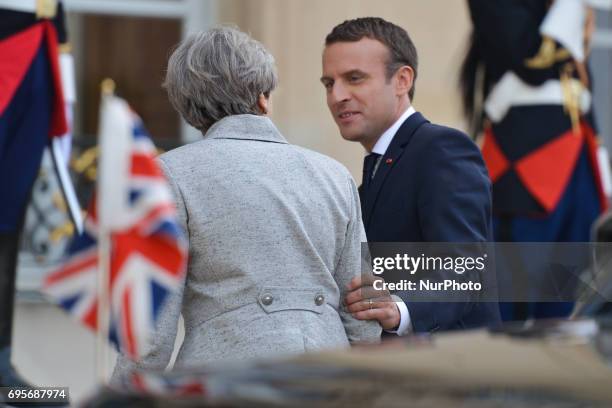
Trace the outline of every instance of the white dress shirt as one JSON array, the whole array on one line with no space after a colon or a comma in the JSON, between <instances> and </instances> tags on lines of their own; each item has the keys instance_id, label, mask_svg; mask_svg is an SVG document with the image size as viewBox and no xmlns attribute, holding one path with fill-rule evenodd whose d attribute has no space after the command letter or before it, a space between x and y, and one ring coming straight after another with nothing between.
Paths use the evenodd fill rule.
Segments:
<instances>
[{"instance_id":1,"label":"white dress shirt","mask_svg":"<svg viewBox=\"0 0 612 408\"><path fill-rule=\"evenodd\" d=\"M386 152L395 135L401 126L410 116L416 112L414 108L411 105L396 121L396 122L383 133L374 146L371 153L376 153L383 156Z\"/></svg>"},{"instance_id":2,"label":"white dress shirt","mask_svg":"<svg viewBox=\"0 0 612 408\"><path fill-rule=\"evenodd\" d=\"M410 116L416 112L414 108L411 105L397 120L394 124L383 133L374 146L371 153L376 153L381 155L374 169L374 175L382 158L385 154L395 135L401 126ZM410 314L406 305L402 299L394 295L393 297L400 313L400 323L396 331L388 330L386 332L394 333L400 336L410 333L412 329Z\"/></svg>"}]
</instances>

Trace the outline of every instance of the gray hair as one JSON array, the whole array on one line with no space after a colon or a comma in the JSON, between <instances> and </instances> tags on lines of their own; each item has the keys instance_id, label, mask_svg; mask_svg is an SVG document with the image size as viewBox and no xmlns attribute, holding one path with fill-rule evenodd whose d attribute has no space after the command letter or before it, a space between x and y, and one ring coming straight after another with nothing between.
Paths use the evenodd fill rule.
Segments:
<instances>
[{"instance_id":1,"label":"gray hair","mask_svg":"<svg viewBox=\"0 0 612 408\"><path fill-rule=\"evenodd\" d=\"M263 93L266 98L278 83L274 59L261 43L233 27L222 26L191 35L182 42L170 57L166 77L163 85L167 90L170 102L187 122L204 133L217 121L227 116L241 114L260 114L257 104L258 96Z\"/></svg>"}]
</instances>

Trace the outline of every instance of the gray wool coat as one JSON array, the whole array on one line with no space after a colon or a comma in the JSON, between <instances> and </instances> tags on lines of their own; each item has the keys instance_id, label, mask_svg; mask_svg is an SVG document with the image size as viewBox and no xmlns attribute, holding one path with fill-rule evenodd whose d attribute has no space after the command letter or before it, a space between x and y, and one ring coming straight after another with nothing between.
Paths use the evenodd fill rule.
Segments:
<instances>
[{"instance_id":1,"label":"gray wool coat","mask_svg":"<svg viewBox=\"0 0 612 408\"><path fill-rule=\"evenodd\" d=\"M171 358L180 313L185 321L185 337L174 367L198 366L222 360L258 358L348 346L351 342L377 342L382 331L378 323L359 321L343 310L341 304L349 281L360 273L360 243L365 240L357 188L348 171L339 163L323 155L289 144L266 116L234 115L223 119L212 126L201 141L183 146L161 155L159 160L173 191L180 221L189 241L188 271L182 290L170 299L162 311L154 343L140 365L150 368L164 368ZM135 365L120 355L114 373L114 381L119 380Z\"/></svg>"}]
</instances>

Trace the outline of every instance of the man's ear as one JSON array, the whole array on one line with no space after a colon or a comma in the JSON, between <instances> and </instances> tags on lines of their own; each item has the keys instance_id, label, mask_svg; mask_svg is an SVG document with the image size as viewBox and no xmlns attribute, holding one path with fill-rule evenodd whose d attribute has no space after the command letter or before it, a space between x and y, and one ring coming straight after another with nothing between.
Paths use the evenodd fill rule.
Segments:
<instances>
[{"instance_id":1,"label":"man's ear","mask_svg":"<svg viewBox=\"0 0 612 408\"><path fill-rule=\"evenodd\" d=\"M407 95L413 85L414 77L414 70L409 66L406 65L399 68L395 75L396 75L396 89L398 96Z\"/></svg>"},{"instance_id":2,"label":"man's ear","mask_svg":"<svg viewBox=\"0 0 612 408\"><path fill-rule=\"evenodd\" d=\"M260 94L257 101L257 105L262 115L268 115L270 109L270 102L268 97L267 99L263 93L261 94Z\"/></svg>"}]
</instances>

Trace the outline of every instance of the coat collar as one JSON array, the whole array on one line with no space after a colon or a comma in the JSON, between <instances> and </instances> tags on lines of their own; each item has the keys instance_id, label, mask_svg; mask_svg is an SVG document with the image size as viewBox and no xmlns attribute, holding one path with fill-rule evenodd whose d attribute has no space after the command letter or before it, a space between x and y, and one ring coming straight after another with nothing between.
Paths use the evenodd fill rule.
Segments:
<instances>
[{"instance_id":1,"label":"coat collar","mask_svg":"<svg viewBox=\"0 0 612 408\"><path fill-rule=\"evenodd\" d=\"M429 122L420 112L416 112L412 115L401 125L388 148L387 154L392 151L399 149L403 149L410 141L416 130L423 124Z\"/></svg>"},{"instance_id":2,"label":"coat collar","mask_svg":"<svg viewBox=\"0 0 612 408\"><path fill-rule=\"evenodd\" d=\"M261 141L286 144L288 143L268 117L264 116L248 114L242 114L240 115L233 115L225 117L213 124L204 135L204 139L231 139Z\"/></svg>"},{"instance_id":3,"label":"coat collar","mask_svg":"<svg viewBox=\"0 0 612 408\"><path fill-rule=\"evenodd\" d=\"M406 147L419 127L428 122L418 111L404 121L394 136L385 154L381 159L380 164L368 190L366 191L361 190L361 200L364 223L367 231L372 213L381 189L389 173L403 153Z\"/></svg>"}]
</instances>

